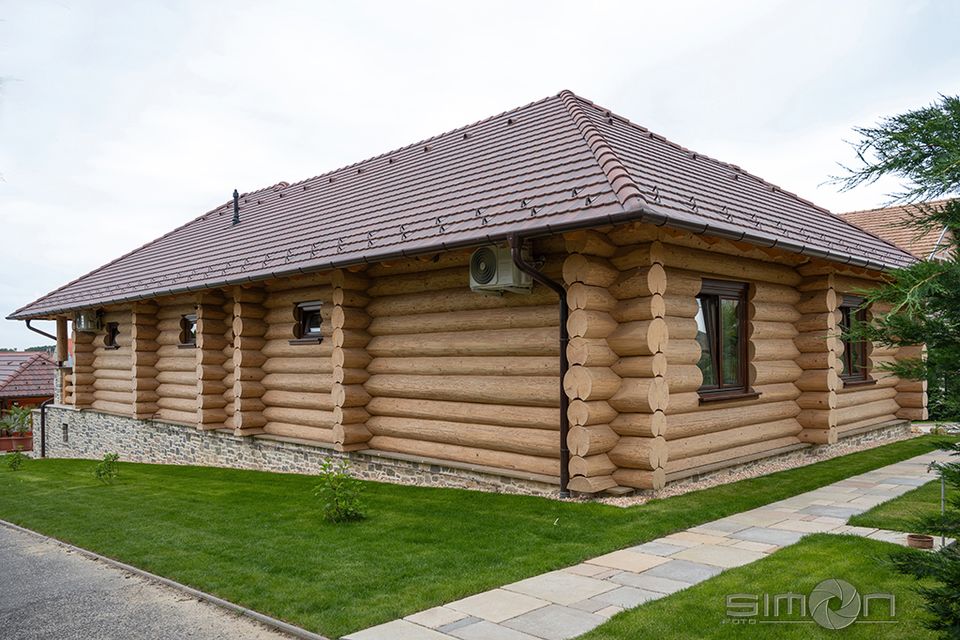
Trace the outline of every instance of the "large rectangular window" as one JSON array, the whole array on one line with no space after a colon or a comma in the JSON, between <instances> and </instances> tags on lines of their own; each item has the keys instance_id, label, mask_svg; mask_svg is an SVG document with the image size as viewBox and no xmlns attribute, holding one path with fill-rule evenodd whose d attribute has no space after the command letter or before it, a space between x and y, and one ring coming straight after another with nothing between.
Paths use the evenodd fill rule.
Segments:
<instances>
[{"instance_id":1,"label":"large rectangular window","mask_svg":"<svg viewBox=\"0 0 960 640\"><path fill-rule=\"evenodd\" d=\"M720 399L750 394L747 361L747 297L748 285L744 283L703 279L701 292L697 297L698 309L696 319L698 327L697 340L701 347L701 357L698 365L703 375L703 381L700 391L702 400Z\"/></svg>"},{"instance_id":2,"label":"large rectangular window","mask_svg":"<svg viewBox=\"0 0 960 640\"><path fill-rule=\"evenodd\" d=\"M842 333L843 355L841 360L842 368L841 378L846 382L865 382L869 380L866 341L856 339L849 335L850 329L857 323L866 323L868 319L863 297L844 295L840 307L841 316L840 321L840 329Z\"/></svg>"}]
</instances>

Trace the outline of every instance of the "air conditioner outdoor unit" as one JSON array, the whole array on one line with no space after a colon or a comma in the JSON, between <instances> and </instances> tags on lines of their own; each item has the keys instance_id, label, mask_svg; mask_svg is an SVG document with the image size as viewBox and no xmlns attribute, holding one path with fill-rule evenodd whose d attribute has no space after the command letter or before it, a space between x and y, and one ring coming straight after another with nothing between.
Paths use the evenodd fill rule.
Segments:
<instances>
[{"instance_id":1,"label":"air conditioner outdoor unit","mask_svg":"<svg viewBox=\"0 0 960 640\"><path fill-rule=\"evenodd\" d=\"M530 276L517 268L513 262L510 248L491 245L478 248L473 252L470 262L470 286L473 291L492 293L512 292L517 293L529 293L533 286L533 281ZM529 261L529 252L525 247L524 252L524 259Z\"/></svg>"},{"instance_id":2,"label":"air conditioner outdoor unit","mask_svg":"<svg viewBox=\"0 0 960 640\"><path fill-rule=\"evenodd\" d=\"M93 332L97 332L100 328L99 314L94 311L88 311L77 312L74 322L76 331L89 333Z\"/></svg>"}]
</instances>

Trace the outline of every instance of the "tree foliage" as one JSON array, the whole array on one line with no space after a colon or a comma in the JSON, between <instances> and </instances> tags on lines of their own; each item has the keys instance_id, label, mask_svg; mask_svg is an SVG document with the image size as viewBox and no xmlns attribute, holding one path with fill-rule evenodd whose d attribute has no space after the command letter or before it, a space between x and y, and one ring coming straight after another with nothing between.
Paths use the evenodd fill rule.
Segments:
<instances>
[{"instance_id":1,"label":"tree foliage","mask_svg":"<svg viewBox=\"0 0 960 640\"><path fill-rule=\"evenodd\" d=\"M895 271L891 283L865 294L866 304L884 303L893 309L884 316L875 318L870 325L854 325L851 336L893 346L927 344L928 359L906 360L884 367L903 377L928 380L931 418L950 420L960 418L960 295L960 269L958 245L960 238L960 199L931 204L918 201L960 194L960 97L942 96L939 101L929 106L882 120L877 126L855 129L861 139L854 143L862 166L846 169L847 175L838 179L846 189L873 182L886 175L902 179L902 190L896 197L899 201L917 203L914 213L904 223L918 234L943 232L943 241L948 247L940 253L942 261L923 261Z\"/></svg>"},{"instance_id":2,"label":"tree foliage","mask_svg":"<svg viewBox=\"0 0 960 640\"><path fill-rule=\"evenodd\" d=\"M907 223L919 234L940 231L949 246L942 261L921 261L893 272L891 282L866 295L866 304L884 303L891 306L890 312L874 319L873 323L854 324L850 337L876 341L888 346L927 344L928 358L903 361L887 367L901 377L927 380L932 418L953 419L960 417L960 250L960 199L937 204L920 204ZM882 120L877 126L857 129L860 139L855 145L861 165L840 180L847 189L874 182L885 175L902 179L902 190L897 199L913 203L960 194L960 97L941 96L938 103ZM945 638L960 639L960 550L954 545L931 554L895 553L894 564L901 572L930 580L932 585L919 588L931 618L928 626ZM918 524L921 530L935 531L952 538L960 538L960 501L954 500L950 513ZM938 466L944 479L960 490L960 462ZM958 456L960 446L946 441L940 446Z\"/></svg>"}]
</instances>

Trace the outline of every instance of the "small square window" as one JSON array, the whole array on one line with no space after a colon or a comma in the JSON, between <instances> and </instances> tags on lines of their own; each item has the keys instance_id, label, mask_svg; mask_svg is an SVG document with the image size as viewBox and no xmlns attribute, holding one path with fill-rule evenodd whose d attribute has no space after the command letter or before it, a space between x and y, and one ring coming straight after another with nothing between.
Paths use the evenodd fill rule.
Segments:
<instances>
[{"instance_id":1,"label":"small square window","mask_svg":"<svg viewBox=\"0 0 960 640\"><path fill-rule=\"evenodd\" d=\"M196 347L196 314L188 314L181 317L180 325L179 346L185 348Z\"/></svg>"},{"instance_id":2,"label":"small square window","mask_svg":"<svg viewBox=\"0 0 960 640\"><path fill-rule=\"evenodd\" d=\"M105 324L104 348L109 349L118 349L119 347L117 340L119 333L119 323L115 322L110 322Z\"/></svg>"},{"instance_id":3,"label":"small square window","mask_svg":"<svg viewBox=\"0 0 960 640\"><path fill-rule=\"evenodd\" d=\"M319 343L322 339L322 319L321 312L322 302L319 301L299 302L295 307L294 339L290 343L298 344Z\"/></svg>"}]
</instances>

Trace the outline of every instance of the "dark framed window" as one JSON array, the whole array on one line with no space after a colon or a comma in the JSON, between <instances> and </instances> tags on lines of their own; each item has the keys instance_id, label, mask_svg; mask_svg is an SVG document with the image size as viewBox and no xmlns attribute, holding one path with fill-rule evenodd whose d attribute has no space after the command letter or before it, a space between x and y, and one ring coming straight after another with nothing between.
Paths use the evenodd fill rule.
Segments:
<instances>
[{"instance_id":1,"label":"dark framed window","mask_svg":"<svg viewBox=\"0 0 960 640\"><path fill-rule=\"evenodd\" d=\"M321 312L322 302L318 301L298 302L295 307L294 339L290 341L293 344L314 344L319 343L322 339L322 319Z\"/></svg>"},{"instance_id":2,"label":"dark framed window","mask_svg":"<svg viewBox=\"0 0 960 640\"><path fill-rule=\"evenodd\" d=\"M842 333L843 353L841 360L842 367L841 378L848 383L866 382L870 380L869 376L867 354L867 341L853 338L848 333L855 324L868 322L867 310L862 297L843 295L840 307L840 329Z\"/></svg>"},{"instance_id":3,"label":"dark framed window","mask_svg":"<svg viewBox=\"0 0 960 640\"><path fill-rule=\"evenodd\" d=\"M109 322L105 324L104 347L107 349L118 349L119 345L117 342L117 338L119 334L119 323L115 322Z\"/></svg>"},{"instance_id":4,"label":"dark framed window","mask_svg":"<svg viewBox=\"0 0 960 640\"><path fill-rule=\"evenodd\" d=\"M701 357L698 365L703 375L703 382L700 390L701 402L756 395L749 387L748 371L747 316L747 303L748 283L703 279L701 292L697 297L698 310L696 318L698 329L697 340L701 347Z\"/></svg>"},{"instance_id":5,"label":"dark framed window","mask_svg":"<svg viewBox=\"0 0 960 640\"><path fill-rule=\"evenodd\" d=\"M196 347L197 336L196 335L196 325L197 319L196 314L188 314L181 317L180 325L179 346L183 348L189 348Z\"/></svg>"}]
</instances>

